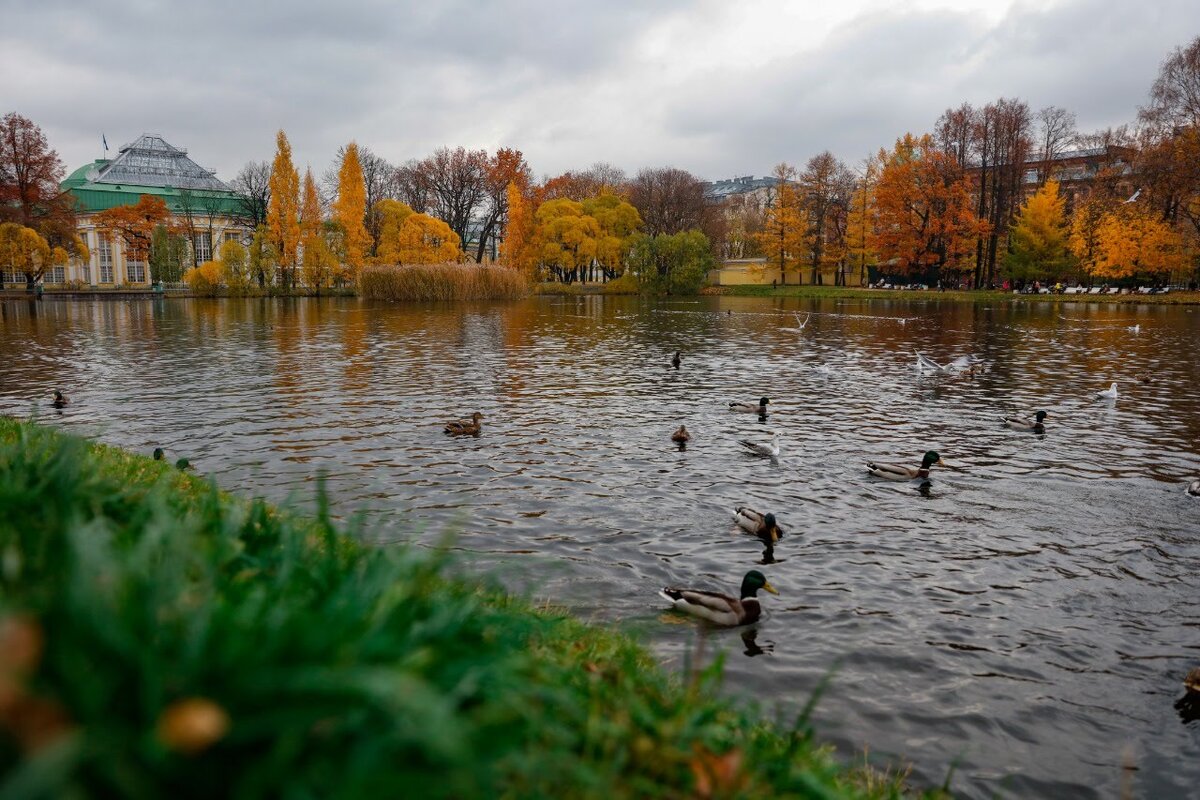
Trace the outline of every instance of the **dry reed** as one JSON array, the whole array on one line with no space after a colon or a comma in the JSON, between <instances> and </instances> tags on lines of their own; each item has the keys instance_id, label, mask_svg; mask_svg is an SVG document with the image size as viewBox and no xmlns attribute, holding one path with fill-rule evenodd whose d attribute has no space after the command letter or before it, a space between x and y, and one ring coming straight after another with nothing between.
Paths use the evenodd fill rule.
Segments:
<instances>
[{"instance_id":1,"label":"dry reed","mask_svg":"<svg viewBox=\"0 0 1200 800\"><path fill-rule=\"evenodd\" d=\"M370 299L418 301L447 301L501 299L512 299L524 296L529 288L524 275L520 271L493 265L465 265L444 263L412 265L378 265L364 267L360 277L360 292L362 297Z\"/></svg>"}]
</instances>

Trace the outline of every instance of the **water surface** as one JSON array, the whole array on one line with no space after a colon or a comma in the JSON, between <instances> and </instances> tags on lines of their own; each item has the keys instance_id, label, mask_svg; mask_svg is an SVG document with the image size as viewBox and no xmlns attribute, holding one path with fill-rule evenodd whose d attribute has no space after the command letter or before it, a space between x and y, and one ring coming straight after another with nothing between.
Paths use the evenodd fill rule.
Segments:
<instances>
[{"instance_id":1,"label":"water surface","mask_svg":"<svg viewBox=\"0 0 1200 800\"><path fill-rule=\"evenodd\" d=\"M817 730L847 753L912 761L918 784L940 784L953 762L953 787L966 797L1112 797L1126 781L1147 797L1185 796L1200 784L1200 721L1185 722L1174 707L1187 669L1200 664L1200 502L1184 495L1184 481L1200 477L1200 311L1187 307L1034 304L1016 308L947 304L925 297L872 302L724 298L655 302L626 298L542 298L512 303L449 306L381 305L352 299L0 303L0 413L28 415L132 449L185 456L226 488L308 503L322 473L342 514L364 509L372 537L437 543L449 529L470 563L590 618L637 629L674 670L696 653L728 652L728 687L790 718L832 669L837 669L816 713ZM757 565L782 592L751 631L716 631L700 645L696 626L663 611L657 587L682 582L729 589ZM742 503L776 513L788 534L767 566L757 541L734 530L729 512ZM948 462L926 487L871 478L862 466L870 458L916 462L932 448ZM975 377L918 374L915 350L941 361L974 354L986 371ZM1050 411L1045 436L1000 427L1002 413ZM486 417L480 438L448 439L440 425L479 409ZM781 433L782 455L774 461L740 453L738 438L767 439ZM727 402L771 398L769 419L729 412ZM682 452L668 438L681 422L694 436ZM1115 405L1091 400L1113 380L1121 385ZM61 415L47 404L55 387L73 399ZM681 349L681 370L668 362Z\"/></svg>"}]
</instances>

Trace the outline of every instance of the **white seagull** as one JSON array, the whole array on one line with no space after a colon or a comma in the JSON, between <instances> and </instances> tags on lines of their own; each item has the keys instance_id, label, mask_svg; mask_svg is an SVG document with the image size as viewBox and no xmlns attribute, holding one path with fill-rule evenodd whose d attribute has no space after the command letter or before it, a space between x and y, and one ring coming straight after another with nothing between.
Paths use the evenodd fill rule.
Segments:
<instances>
[{"instance_id":1,"label":"white seagull","mask_svg":"<svg viewBox=\"0 0 1200 800\"><path fill-rule=\"evenodd\" d=\"M771 444L767 445L746 440L739 440L739 443L749 452L759 456L770 457L777 457L780 453L780 440L779 433L775 432L772 437Z\"/></svg>"},{"instance_id":2,"label":"white seagull","mask_svg":"<svg viewBox=\"0 0 1200 800\"><path fill-rule=\"evenodd\" d=\"M957 372L967 368L971 365L972 361L971 356L962 356L944 365L939 364L918 351L915 351L917 358L917 365L920 372Z\"/></svg>"},{"instance_id":3,"label":"white seagull","mask_svg":"<svg viewBox=\"0 0 1200 800\"><path fill-rule=\"evenodd\" d=\"M1095 399L1115 401L1118 396L1117 382L1113 382L1109 389L1095 392Z\"/></svg>"}]
</instances>

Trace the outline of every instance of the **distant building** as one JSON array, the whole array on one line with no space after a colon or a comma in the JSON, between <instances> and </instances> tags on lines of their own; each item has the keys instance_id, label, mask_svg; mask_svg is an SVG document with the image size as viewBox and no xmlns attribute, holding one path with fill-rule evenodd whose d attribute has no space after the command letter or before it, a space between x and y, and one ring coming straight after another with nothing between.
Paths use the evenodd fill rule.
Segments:
<instances>
[{"instance_id":1,"label":"distant building","mask_svg":"<svg viewBox=\"0 0 1200 800\"><path fill-rule=\"evenodd\" d=\"M715 181L705 182L704 187L704 193L707 200L716 203L722 202L732 197L754 194L766 194L773 190L778 184L778 179L773 177L755 178L751 175Z\"/></svg>"},{"instance_id":2,"label":"distant building","mask_svg":"<svg viewBox=\"0 0 1200 800\"><path fill-rule=\"evenodd\" d=\"M146 263L126 258L121 241L109 239L95 227L95 213L114 207L136 204L142 195L153 195L163 199L177 224L185 230L195 262L200 263L214 258L222 242L230 240L248 242L252 232L241 211L238 196L211 171L201 167L189 158L186 150L172 146L159 135L144 134L135 141L120 148L115 158L97 160L76 170L61 183L60 188L74 197L78 204L78 232L90 251L90 263L74 261L65 268L57 267L47 272L45 282L53 285L75 280L85 285L106 287L123 285L148 286L154 279Z\"/></svg>"},{"instance_id":3,"label":"distant building","mask_svg":"<svg viewBox=\"0 0 1200 800\"><path fill-rule=\"evenodd\" d=\"M1107 145L1101 147L1064 151L1047 158L1040 153L1033 153L1023 165L1022 188L1026 199L1035 193L1043 182L1043 177L1056 179L1060 186L1060 195L1066 198L1068 210L1074 207L1075 203L1089 192L1102 171L1107 171L1109 176L1116 179L1118 193L1131 194L1135 189L1134 184L1136 177L1133 172L1133 161L1137 152L1132 148L1115 145ZM970 164L966 171L969 177L978 182L981 171L980 164Z\"/></svg>"}]
</instances>

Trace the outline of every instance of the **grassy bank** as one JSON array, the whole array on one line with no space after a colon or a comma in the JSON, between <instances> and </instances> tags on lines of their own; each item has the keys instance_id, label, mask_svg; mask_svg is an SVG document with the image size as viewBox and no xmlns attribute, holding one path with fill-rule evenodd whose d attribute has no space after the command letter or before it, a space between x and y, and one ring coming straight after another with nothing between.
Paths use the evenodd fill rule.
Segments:
<instances>
[{"instance_id":1,"label":"grassy bank","mask_svg":"<svg viewBox=\"0 0 1200 800\"><path fill-rule=\"evenodd\" d=\"M904 791L900 777L837 766L801 722L795 730L781 730L715 694L716 669L685 683L661 673L647 653L628 638L445 574L444 556L414 548L367 548L320 513L310 519L221 493L211 484L158 461L0 417L0 798L268 797L898 797Z\"/></svg>"},{"instance_id":2,"label":"grassy bank","mask_svg":"<svg viewBox=\"0 0 1200 800\"><path fill-rule=\"evenodd\" d=\"M510 299L521 297L528 293L528 283L519 271L492 265L431 264L433 265L368 266L363 269L360 278L360 295L368 299L422 301L440 301Z\"/></svg>"},{"instance_id":3,"label":"grassy bank","mask_svg":"<svg viewBox=\"0 0 1200 800\"><path fill-rule=\"evenodd\" d=\"M1017 295L1010 292L994 291L919 291L889 290L805 285L777 286L741 285L743 286L711 287L701 293L734 296L775 297L880 299L938 301L994 304L1003 303L1019 304L1045 302L1058 303L1084 303L1186 305L1200 304L1200 292L1173 292L1163 295L1126 294L1122 295L1076 295L1062 294Z\"/></svg>"}]
</instances>

